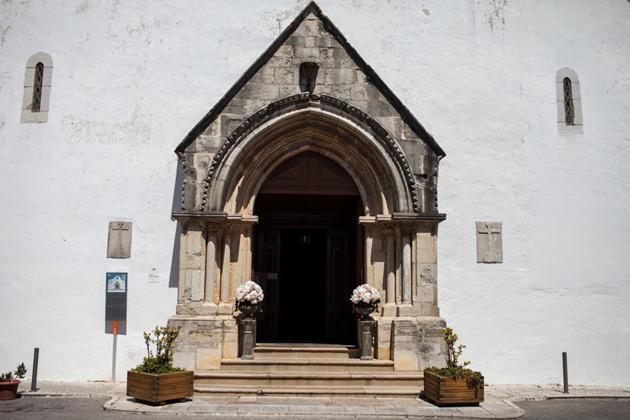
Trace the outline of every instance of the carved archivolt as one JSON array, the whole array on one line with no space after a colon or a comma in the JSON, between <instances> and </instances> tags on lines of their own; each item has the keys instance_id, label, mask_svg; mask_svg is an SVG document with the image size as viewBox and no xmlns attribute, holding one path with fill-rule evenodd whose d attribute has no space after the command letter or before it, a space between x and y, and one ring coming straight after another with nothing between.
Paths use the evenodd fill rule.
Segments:
<instances>
[{"instance_id":1,"label":"carved archivolt","mask_svg":"<svg viewBox=\"0 0 630 420\"><path fill-rule=\"evenodd\" d=\"M282 162L291 157L308 150L320 153L336 161L353 177L362 196L366 214L389 214L395 212L415 213L419 211L416 181L404 152L388 132L370 116L346 103L327 96L317 96L304 93L272 103L249 117L226 138L211 162L203 187L201 208L206 211L223 211L231 213L252 214L255 197L265 178Z\"/></svg>"}]
</instances>

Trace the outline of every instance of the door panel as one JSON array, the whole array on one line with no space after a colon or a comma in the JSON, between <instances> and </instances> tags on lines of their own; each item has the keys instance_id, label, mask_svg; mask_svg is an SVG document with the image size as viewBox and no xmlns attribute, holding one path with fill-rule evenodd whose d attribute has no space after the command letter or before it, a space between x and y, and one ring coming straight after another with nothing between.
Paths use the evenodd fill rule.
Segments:
<instances>
[{"instance_id":1,"label":"door panel","mask_svg":"<svg viewBox=\"0 0 630 420\"><path fill-rule=\"evenodd\" d=\"M326 315L326 334L329 341L340 343L350 343L354 341L356 325L355 318L351 313L352 308L349 298L355 283L354 262L355 258L354 245L354 232L348 228L341 230L329 230L327 237L327 267L328 271L326 289L327 300Z\"/></svg>"},{"instance_id":2,"label":"door panel","mask_svg":"<svg viewBox=\"0 0 630 420\"><path fill-rule=\"evenodd\" d=\"M256 233L255 274L265 293L265 299L262 313L256 314L259 321L257 337L260 342L314 342L348 344L356 343L356 318L351 312L349 297L356 283L355 262L355 229L270 228L258 227Z\"/></svg>"},{"instance_id":3,"label":"door panel","mask_svg":"<svg viewBox=\"0 0 630 420\"><path fill-rule=\"evenodd\" d=\"M278 334L278 316L279 296L278 283L281 249L281 242L280 229L258 229L256 232L256 248L254 253L255 261L254 269L256 278L263 289L265 296L263 303L262 311L257 313L256 317L258 321L257 330L257 338L259 341L274 340Z\"/></svg>"}]
</instances>

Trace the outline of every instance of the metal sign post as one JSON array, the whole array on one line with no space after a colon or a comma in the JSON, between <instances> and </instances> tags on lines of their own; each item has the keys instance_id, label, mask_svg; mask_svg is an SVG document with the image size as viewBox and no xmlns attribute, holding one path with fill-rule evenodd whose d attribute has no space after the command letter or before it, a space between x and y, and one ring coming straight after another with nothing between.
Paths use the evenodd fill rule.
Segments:
<instances>
[{"instance_id":1,"label":"metal sign post","mask_svg":"<svg viewBox=\"0 0 630 420\"><path fill-rule=\"evenodd\" d=\"M127 313L127 298L128 282L127 273L106 273L106 280L105 325L105 333L113 335L112 368L112 383L116 381L117 335L126 335Z\"/></svg>"},{"instance_id":2,"label":"metal sign post","mask_svg":"<svg viewBox=\"0 0 630 420\"><path fill-rule=\"evenodd\" d=\"M112 377L111 382L115 384L116 378L116 365L117 345L118 325L118 321L114 321L113 334L113 342L112 363Z\"/></svg>"}]
</instances>

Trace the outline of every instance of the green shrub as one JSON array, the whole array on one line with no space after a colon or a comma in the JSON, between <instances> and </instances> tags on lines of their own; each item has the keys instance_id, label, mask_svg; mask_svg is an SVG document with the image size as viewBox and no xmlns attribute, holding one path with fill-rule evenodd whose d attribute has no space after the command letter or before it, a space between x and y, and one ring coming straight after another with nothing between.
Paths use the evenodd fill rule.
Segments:
<instances>
[{"instance_id":1,"label":"green shrub","mask_svg":"<svg viewBox=\"0 0 630 420\"><path fill-rule=\"evenodd\" d=\"M483 380L481 373L470 369L466 368L470 363L469 361L465 361L460 364L459 359L466 345L460 345L455 347L458 337L453 331L452 329L448 327L444 329L444 340L447 345L447 351L446 360L447 366L444 368L433 367L427 368L425 370L441 376L449 377L455 379L465 379L469 387L479 390L482 386Z\"/></svg>"},{"instance_id":2,"label":"green shrub","mask_svg":"<svg viewBox=\"0 0 630 420\"><path fill-rule=\"evenodd\" d=\"M19 364L14 372L10 371L6 373L0 374L0 382L11 382L15 381L19 379L23 379L26 374L27 370L25 367L24 363Z\"/></svg>"},{"instance_id":3,"label":"green shrub","mask_svg":"<svg viewBox=\"0 0 630 420\"><path fill-rule=\"evenodd\" d=\"M137 366L134 370L138 372L154 374L161 374L179 372L183 371L184 369L173 366L173 345L175 340L179 334L179 329L173 329L173 328L157 326L151 333L144 332L144 337L147 350L147 357L143 357L143 363ZM155 353L150 349L153 344L155 347Z\"/></svg>"}]
</instances>

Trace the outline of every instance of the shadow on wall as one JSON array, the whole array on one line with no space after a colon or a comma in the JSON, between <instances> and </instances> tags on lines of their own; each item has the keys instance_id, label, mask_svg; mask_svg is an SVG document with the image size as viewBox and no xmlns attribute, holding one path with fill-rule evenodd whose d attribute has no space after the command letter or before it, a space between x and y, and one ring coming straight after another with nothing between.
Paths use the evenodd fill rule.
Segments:
<instances>
[{"instance_id":1,"label":"shadow on wall","mask_svg":"<svg viewBox=\"0 0 630 420\"><path fill-rule=\"evenodd\" d=\"M171 269L169 279L169 288L178 288L179 266L180 242L181 227L178 222L173 243L173 248L171 260ZM183 182L183 168L182 161L178 159L176 176L173 193L172 212L181 210L182 196L182 190L181 186ZM171 215L171 220L176 220Z\"/></svg>"}]
</instances>

